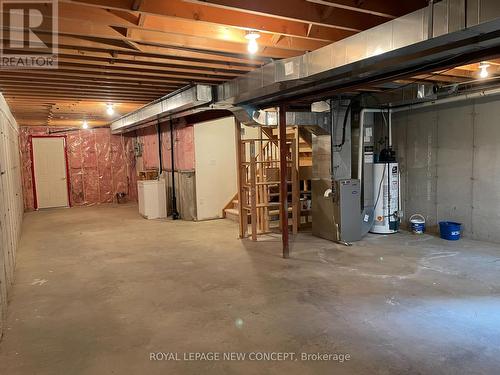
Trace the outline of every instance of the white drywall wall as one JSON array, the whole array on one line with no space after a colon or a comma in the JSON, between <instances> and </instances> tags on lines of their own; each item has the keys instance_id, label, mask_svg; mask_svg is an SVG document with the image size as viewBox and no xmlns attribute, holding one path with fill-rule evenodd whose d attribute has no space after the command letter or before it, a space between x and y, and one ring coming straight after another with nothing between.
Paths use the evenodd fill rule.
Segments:
<instances>
[{"instance_id":1,"label":"white drywall wall","mask_svg":"<svg viewBox=\"0 0 500 375\"><path fill-rule=\"evenodd\" d=\"M237 192L237 172L236 159L235 124L234 116L193 125L194 127L195 161L197 219L201 220L221 218L223 209Z\"/></svg>"}]
</instances>

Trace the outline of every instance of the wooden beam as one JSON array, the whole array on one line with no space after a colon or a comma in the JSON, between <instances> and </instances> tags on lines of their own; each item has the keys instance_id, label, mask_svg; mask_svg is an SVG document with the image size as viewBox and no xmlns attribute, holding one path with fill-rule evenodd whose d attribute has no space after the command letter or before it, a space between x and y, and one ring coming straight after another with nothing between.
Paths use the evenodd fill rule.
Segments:
<instances>
[{"instance_id":1,"label":"wooden beam","mask_svg":"<svg viewBox=\"0 0 500 375\"><path fill-rule=\"evenodd\" d=\"M194 79L197 77L209 77L218 80L229 80L247 73L243 71L221 71L214 69L201 67L197 68L193 68L163 65L159 64L154 66L132 62L125 62L117 60L96 59L92 58L88 59L84 59L73 56L67 57L59 56L57 64L61 67L67 66L94 67L98 67L102 69L140 73L156 74L165 75L163 74L173 75L181 77L190 77Z\"/></svg>"},{"instance_id":2,"label":"wooden beam","mask_svg":"<svg viewBox=\"0 0 500 375\"><path fill-rule=\"evenodd\" d=\"M23 75L39 76L43 74L44 76L65 77L76 77L95 80L112 80L131 81L135 82L140 81L148 83L156 83L160 82L158 77L139 76L131 74L122 74L103 71L91 72L83 70L66 69L58 68L60 69L46 70L42 73L37 73L41 70L23 70ZM177 83L182 85L186 85L193 82L188 79L175 77L165 77L160 81L166 83ZM214 83L203 80L199 80L200 83ZM6 71L0 71L0 77L5 74Z\"/></svg>"},{"instance_id":3,"label":"wooden beam","mask_svg":"<svg viewBox=\"0 0 500 375\"><path fill-rule=\"evenodd\" d=\"M199 29L207 29L207 26L184 26L181 33L176 31L176 20L171 20L172 26L159 30L143 29L132 23L121 26L114 26L106 22L101 22L95 19L82 18L85 13L81 11L76 14L74 10L65 12L64 7L58 20L58 31L59 35L76 37L87 40L94 40L106 44L110 47L121 46L140 52L143 48L138 44L145 44L185 48L201 51L215 51L235 55L248 55L244 32L238 31L238 38L230 39L225 39L224 35L220 35L220 39L213 39L210 35L216 35L209 29L202 33ZM261 39L262 48L258 51L257 55L270 58L285 58L295 56L307 50L312 50L327 44L327 42L291 38L278 47L273 47L270 43L271 36L266 36ZM46 33L50 35L52 31L49 24L42 24L38 29L38 33ZM110 13L98 8L86 7L92 9L94 13ZM15 34L19 38L23 35ZM52 15L46 15L48 19Z\"/></svg>"},{"instance_id":4,"label":"wooden beam","mask_svg":"<svg viewBox=\"0 0 500 375\"><path fill-rule=\"evenodd\" d=\"M102 9L62 3L58 20L58 34L87 38L96 38L102 41L107 40L115 43L119 42L124 43L132 49L140 51L140 47L134 43L141 43L171 46L180 46L203 50L213 50L231 53L247 54L246 46L245 31L237 29L229 29L214 25L202 24L193 24L184 20L170 19L166 22L159 22L154 26L146 26L142 28L135 23L125 21L118 17L113 18L111 13ZM304 51L317 49L329 43L325 41L311 40L300 38L287 37L288 40L278 47L273 47L270 43L271 35L266 34L262 36L259 42L263 47L257 54L262 56L274 58L282 58L294 56ZM41 25L37 30L50 33L52 30ZM151 16L147 22L154 22ZM90 9L89 13L83 10ZM46 17L50 18L52 16L47 14Z\"/></svg>"},{"instance_id":5,"label":"wooden beam","mask_svg":"<svg viewBox=\"0 0 500 375\"><path fill-rule=\"evenodd\" d=\"M329 27L321 27L316 29L308 37L307 32L308 22L288 20L265 15L253 14L235 8L229 9L214 8L203 3L188 3L181 0L169 0L167 1L145 1L138 10L143 14L156 16L175 18L193 21L195 23L205 23L229 26L240 28L247 30L257 30L263 33L276 33L286 35L284 36L306 37L313 39L328 41L337 41L353 34L352 31L337 29ZM110 9L130 9L130 2L126 0L78 0L73 2L96 7L100 7ZM66 0L60 2L68 2Z\"/></svg>"},{"instance_id":6,"label":"wooden beam","mask_svg":"<svg viewBox=\"0 0 500 375\"><path fill-rule=\"evenodd\" d=\"M425 7L429 4L427 0L400 1L402 0L370 0L366 1L354 0L305 0L308 2L322 5L342 9L344 9L357 12L391 19L404 15Z\"/></svg>"},{"instance_id":7,"label":"wooden beam","mask_svg":"<svg viewBox=\"0 0 500 375\"><path fill-rule=\"evenodd\" d=\"M119 94L136 95L137 97L144 96L152 96L159 97L164 95L164 94L173 90L173 88L166 90L142 89L138 89L111 87L113 88L98 86L65 85L57 84L46 82L34 82L32 86L27 85L26 83L21 84L7 81L1 81L0 86L3 92L10 92L13 90L22 90L30 92L33 92L33 85L36 85L36 90L46 90L50 92L67 91L73 92L77 94L82 92L87 93Z\"/></svg>"},{"instance_id":8,"label":"wooden beam","mask_svg":"<svg viewBox=\"0 0 500 375\"><path fill-rule=\"evenodd\" d=\"M66 80L62 79L54 79L46 80L40 79L36 76L32 78L15 76L11 77L7 76L1 76L0 85L10 84L11 85L15 84L16 85L28 89L34 85L49 85L55 87L67 87L88 88L90 89L95 88L118 89L142 92L164 92L174 90L183 86L181 85L164 85L152 86L137 84L129 85L131 84L123 84L119 81L113 82L96 82L85 80L70 79Z\"/></svg>"},{"instance_id":9,"label":"wooden beam","mask_svg":"<svg viewBox=\"0 0 500 375\"><path fill-rule=\"evenodd\" d=\"M259 65L237 64L228 62L205 60L189 59L180 59L175 57L163 56L159 57L153 56L151 57L147 54L134 54L122 52L115 52L111 53L102 51L88 51L79 49L59 48L58 53L59 58L85 59L90 60L110 62L119 62L131 64L159 67L190 68L208 71L233 72L237 74L245 74L255 69Z\"/></svg>"},{"instance_id":10,"label":"wooden beam","mask_svg":"<svg viewBox=\"0 0 500 375\"><path fill-rule=\"evenodd\" d=\"M340 8L334 8L328 17L323 18L324 10L321 5L314 4L301 0L287 0L286 6L283 6L283 2L279 0L187 0L185 1L198 4L209 5L221 9L225 9L242 11L259 16L268 16L288 20L314 24L337 29L357 32L363 30L373 27L386 21L386 18L373 15L363 14L352 10Z\"/></svg>"},{"instance_id":11,"label":"wooden beam","mask_svg":"<svg viewBox=\"0 0 500 375\"><path fill-rule=\"evenodd\" d=\"M249 41L245 38L246 32L244 29L217 24L195 22L183 19L173 18L168 18L149 15L145 21L143 27L135 26L131 26L131 28L142 30L147 30L187 36L204 36L208 39L222 41L229 41L246 45ZM287 49L304 51L317 49L332 42L327 40L318 40L305 37L296 37L282 34L278 34L283 36L284 42L281 47ZM262 33L258 41L261 46L272 46L271 42L274 33Z\"/></svg>"},{"instance_id":12,"label":"wooden beam","mask_svg":"<svg viewBox=\"0 0 500 375\"><path fill-rule=\"evenodd\" d=\"M103 101L112 100L112 101L135 102L148 102L158 98L154 96L148 96L146 97L134 95L111 95L89 94L81 93L77 94L69 92L65 93L35 90L31 91L21 90L10 90L7 92L3 93L5 97L16 98L22 97L27 98L39 99L43 100L56 99L75 100L92 99Z\"/></svg>"}]
</instances>

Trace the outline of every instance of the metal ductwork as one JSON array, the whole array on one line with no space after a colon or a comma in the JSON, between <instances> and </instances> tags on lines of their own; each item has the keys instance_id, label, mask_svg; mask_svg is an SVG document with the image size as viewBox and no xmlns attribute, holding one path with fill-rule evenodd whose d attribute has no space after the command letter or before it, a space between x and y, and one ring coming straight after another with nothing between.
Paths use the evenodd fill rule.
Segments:
<instances>
[{"instance_id":1,"label":"metal ductwork","mask_svg":"<svg viewBox=\"0 0 500 375\"><path fill-rule=\"evenodd\" d=\"M429 7L424 8L298 57L284 59L267 64L243 76L219 85L218 90L219 104L238 106L242 104L263 107L284 101L340 89L374 81L393 78L409 72L417 73L445 63L455 64L467 59L469 54L476 54L482 51L492 51L500 46L500 2L496 0L444 0L431 1Z\"/></svg>"},{"instance_id":2,"label":"metal ductwork","mask_svg":"<svg viewBox=\"0 0 500 375\"><path fill-rule=\"evenodd\" d=\"M298 57L275 61L233 80L224 83L214 88L202 85L193 86L168 95L140 109L113 122L111 126L114 133L127 131L156 116L166 117L181 116L185 110L203 111L215 109L225 109L231 111L239 121L247 125L277 125L277 112L261 111L281 102L300 98L313 100L340 90L375 82L382 82L406 75L454 65L464 64L475 58L496 54L500 46L500 2L496 0L442 0L431 2L427 7ZM329 129L320 113L287 114L287 119L299 126L308 121L314 122L307 124Z\"/></svg>"},{"instance_id":3,"label":"metal ductwork","mask_svg":"<svg viewBox=\"0 0 500 375\"><path fill-rule=\"evenodd\" d=\"M156 100L137 110L121 117L111 123L111 132L114 134L123 133L140 127L154 120L161 119L170 119L210 109L209 105L213 103L213 87L208 85L195 85L185 87Z\"/></svg>"}]
</instances>

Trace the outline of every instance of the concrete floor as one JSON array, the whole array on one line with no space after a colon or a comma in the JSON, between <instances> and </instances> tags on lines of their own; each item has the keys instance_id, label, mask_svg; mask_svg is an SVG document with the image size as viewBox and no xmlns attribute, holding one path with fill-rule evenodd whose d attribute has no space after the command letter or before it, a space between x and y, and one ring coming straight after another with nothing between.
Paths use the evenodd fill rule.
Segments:
<instances>
[{"instance_id":1,"label":"concrete floor","mask_svg":"<svg viewBox=\"0 0 500 375\"><path fill-rule=\"evenodd\" d=\"M258 243L237 240L237 224L224 220L201 222L148 221L139 217L134 206L101 206L30 213L26 215L5 335L0 345L0 374L333 374L496 374L500 366L500 246L474 241L447 242L428 235L417 237L404 233L391 236L369 235L365 240L347 248L305 234L299 235L292 247L292 260L280 259L280 240L271 238ZM349 353L352 359L343 363L332 361L169 361L149 361L150 352L178 352L181 360L184 352L244 352Z\"/></svg>"}]
</instances>

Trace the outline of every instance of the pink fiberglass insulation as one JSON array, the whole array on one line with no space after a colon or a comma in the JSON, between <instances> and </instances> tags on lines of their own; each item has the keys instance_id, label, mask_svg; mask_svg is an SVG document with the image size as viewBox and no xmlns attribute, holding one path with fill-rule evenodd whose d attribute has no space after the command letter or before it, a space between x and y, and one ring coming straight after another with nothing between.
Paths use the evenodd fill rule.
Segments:
<instances>
[{"instance_id":1,"label":"pink fiberglass insulation","mask_svg":"<svg viewBox=\"0 0 500 375\"><path fill-rule=\"evenodd\" d=\"M174 148L175 170L184 171L194 170L195 168L194 131L194 125L182 125L174 128ZM171 145L170 128L168 124L164 123L161 128L162 132L162 152L164 169L170 170L172 169L171 156Z\"/></svg>"},{"instance_id":2,"label":"pink fiberglass insulation","mask_svg":"<svg viewBox=\"0 0 500 375\"><path fill-rule=\"evenodd\" d=\"M34 210L34 205L30 135L51 135L51 132L57 131L56 135L64 135L66 139L67 155L71 193L70 197L71 205L82 206L116 202L116 193L125 193L129 201L137 201L136 173L133 143L133 138L128 136L111 135L109 128L81 130L70 130L62 132L60 128L40 127L21 127L20 132L24 202L25 210Z\"/></svg>"},{"instance_id":3,"label":"pink fiberglass insulation","mask_svg":"<svg viewBox=\"0 0 500 375\"><path fill-rule=\"evenodd\" d=\"M157 126L150 126L148 127L139 129L136 131L137 137L139 141L143 145L142 156L143 165L144 169L158 169L159 165L158 150L158 143Z\"/></svg>"},{"instance_id":4,"label":"pink fiberglass insulation","mask_svg":"<svg viewBox=\"0 0 500 375\"><path fill-rule=\"evenodd\" d=\"M189 171L194 170L195 166L194 135L194 125L176 125L174 129L174 148L175 170L184 171ZM136 133L139 142L143 144L142 161L145 169L157 169L159 165L157 126L150 126L150 127L139 129ZM162 153L163 170L171 170L171 149L170 128L168 123L161 123Z\"/></svg>"}]
</instances>

